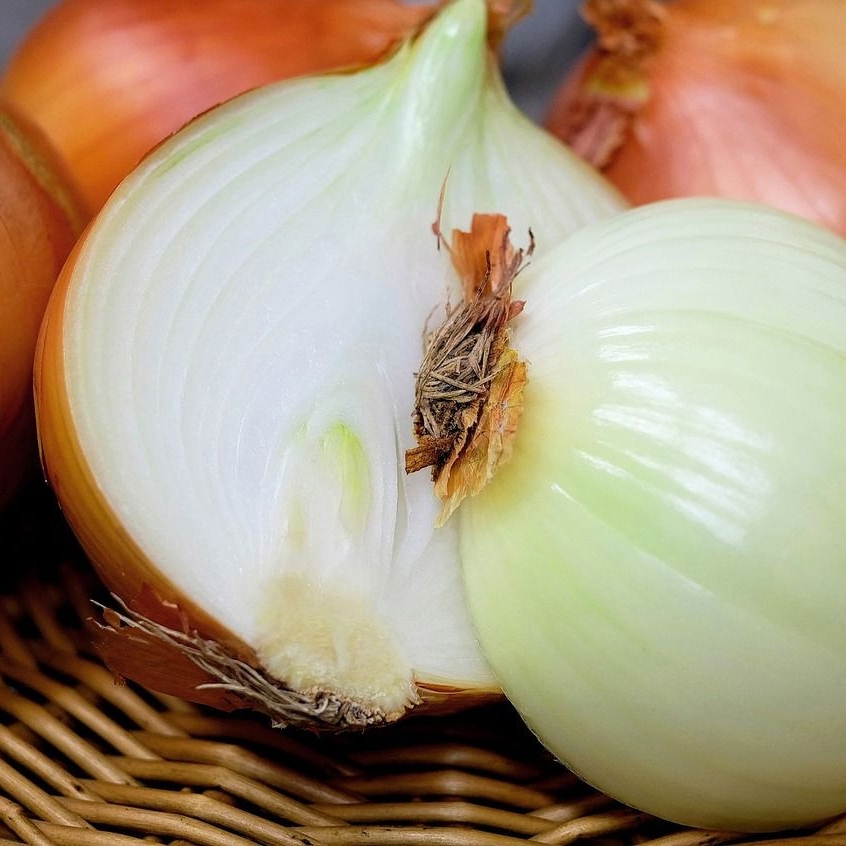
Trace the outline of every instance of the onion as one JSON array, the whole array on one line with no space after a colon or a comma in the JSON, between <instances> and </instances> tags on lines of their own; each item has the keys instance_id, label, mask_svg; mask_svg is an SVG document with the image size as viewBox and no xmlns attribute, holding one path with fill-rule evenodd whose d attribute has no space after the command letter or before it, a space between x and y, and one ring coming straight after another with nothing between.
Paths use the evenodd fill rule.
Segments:
<instances>
[{"instance_id":1,"label":"onion","mask_svg":"<svg viewBox=\"0 0 846 846\"><path fill-rule=\"evenodd\" d=\"M525 238L532 225L540 248L624 206L618 194L576 156L521 114L508 98L487 40L484 0L457 0L387 60L361 72L284 81L243 95L198 118L150 154L113 194L67 264L44 321L35 380L43 463L68 519L116 599L100 637L105 657L116 670L153 688L223 707L257 707L279 722L341 727L388 722L417 707L451 707L500 694L476 641L463 599L455 527L434 528L441 507L424 475L405 478L402 455L412 444L413 373L422 356L424 324L447 298L455 280L430 228L442 192L441 220L445 228L483 208L505 211Z\"/></svg>"},{"instance_id":2,"label":"onion","mask_svg":"<svg viewBox=\"0 0 846 846\"><path fill-rule=\"evenodd\" d=\"M523 413L510 460L483 491L459 506L461 553L469 602L482 645L504 690L543 742L584 779L623 802L687 825L734 830L777 830L816 822L846 811L846 542L846 242L815 225L764 207L719 199L678 199L645 206L582 229L517 276L513 291L526 305L514 324L512 343L529 365Z\"/></svg>"},{"instance_id":3,"label":"onion","mask_svg":"<svg viewBox=\"0 0 846 846\"><path fill-rule=\"evenodd\" d=\"M0 508L4 507L15 493L27 472L37 467L35 429L32 402L32 365L38 329L51 289L83 223L78 199L46 142L35 129L6 107L0 105Z\"/></svg>"},{"instance_id":4,"label":"onion","mask_svg":"<svg viewBox=\"0 0 846 846\"><path fill-rule=\"evenodd\" d=\"M47 134L78 182L91 209L97 210L120 180L150 148L197 114L243 91L274 80L327 69L371 63L419 27L432 10L424 6L406 6L396 0L98 0L64 0L53 7L13 55L0 82L0 93Z\"/></svg>"},{"instance_id":5,"label":"onion","mask_svg":"<svg viewBox=\"0 0 846 846\"><path fill-rule=\"evenodd\" d=\"M846 235L846 145L842 142L846 116L846 16L839 0L679 0L662 5L646 0L598 0L586 3L586 12L599 33L599 45L563 85L548 114L548 126L596 166L635 204L679 196L712 195L760 201L821 223Z\"/></svg>"}]
</instances>

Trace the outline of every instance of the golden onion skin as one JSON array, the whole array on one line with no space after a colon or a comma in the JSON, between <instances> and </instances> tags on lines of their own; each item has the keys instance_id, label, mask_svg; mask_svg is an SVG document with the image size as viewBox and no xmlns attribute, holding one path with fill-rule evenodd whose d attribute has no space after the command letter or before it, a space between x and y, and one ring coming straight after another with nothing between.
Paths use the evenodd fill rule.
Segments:
<instances>
[{"instance_id":1,"label":"golden onion skin","mask_svg":"<svg viewBox=\"0 0 846 846\"><path fill-rule=\"evenodd\" d=\"M80 202L68 177L48 143L33 126L4 104L0 109L0 301L2 305L0 316L0 493L0 509L14 496L24 478L36 467L35 428L32 406L32 362L40 322L55 280L84 223Z\"/></svg>"}]
</instances>

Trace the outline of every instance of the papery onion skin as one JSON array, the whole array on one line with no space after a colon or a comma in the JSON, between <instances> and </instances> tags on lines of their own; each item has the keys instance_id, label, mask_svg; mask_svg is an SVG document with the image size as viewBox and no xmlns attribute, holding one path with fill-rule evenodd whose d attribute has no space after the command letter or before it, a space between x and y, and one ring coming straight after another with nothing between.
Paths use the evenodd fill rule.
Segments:
<instances>
[{"instance_id":1,"label":"papery onion skin","mask_svg":"<svg viewBox=\"0 0 846 846\"><path fill-rule=\"evenodd\" d=\"M65 0L54 6L17 49L0 80L0 94L41 127L74 175L92 212L99 208L117 184L152 147L196 115L236 94L272 81L306 73L372 63L413 32L431 15L431 6L408 6L394 0L209 0Z\"/></svg>"},{"instance_id":2,"label":"papery onion skin","mask_svg":"<svg viewBox=\"0 0 846 846\"><path fill-rule=\"evenodd\" d=\"M615 40L615 28L607 28L608 49L596 48L563 83L546 117L547 126L597 166L635 204L682 196L716 196L757 201L790 211L846 235L846 147L843 143L843 128L846 123L846 20L840 0L678 0L664 4L641 0L621 0L604 5L638 15L660 8L657 44L625 68L625 39Z\"/></svg>"},{"instance_id":3,"label":"papery onion skin","mask_svg":"<svg viewBox=\"0 0 846 846\"><path fill-rule=\"evenodd\" d=\"M55 280L83 225L81 203L50 146L36 129L7 107L0 105L0 508L4 507L14 495L26 474L37 466L35 428L32 400L32 365L39 325Z\"/></svg>"},{"instance_id":4,"label":"papery onion skin","mask_svg":"<svg viewBox=\"0 0 846 846\"><path fill-rule=\"evenodd\" d=\"M814 824L846 810L846 629L842 620L846 599L846 445L846 243L823 229L764 207L690 198L643 207L578 232L518 278L514 296L525 297L526 309L515 323L513 343L532 365L512 460L484 491L463 503L459 513L462 557L469 604L487 655L506 693L544 743L583 778L622 802L680 823L712 829L768 831Z\"/></svg>"}]
</instances>

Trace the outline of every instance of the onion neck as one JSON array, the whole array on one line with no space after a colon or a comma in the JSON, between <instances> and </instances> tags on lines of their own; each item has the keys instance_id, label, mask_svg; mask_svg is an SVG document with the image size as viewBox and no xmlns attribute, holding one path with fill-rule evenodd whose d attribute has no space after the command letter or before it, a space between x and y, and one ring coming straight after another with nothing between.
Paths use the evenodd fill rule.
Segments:
<instances>
[{"instance_id":1,"label":"onion neck","mask_svg":"<svg viewBox=\"0 0 846 846\"><path fill-rule=\"evenodd\" d=\"M645 69L650 59L660 50L664 36L665 8L654 0L587 0L582 10L583 18L595 29L597 41L594 52L586 58L571 84L565 87L562 97L568 103L567 108L555 110L555 124L549 127L573 148L576 153L595 167L601 169L607 167L628 136L634 118L650 97L649 81Z\"/></svg>"}]
</instances>

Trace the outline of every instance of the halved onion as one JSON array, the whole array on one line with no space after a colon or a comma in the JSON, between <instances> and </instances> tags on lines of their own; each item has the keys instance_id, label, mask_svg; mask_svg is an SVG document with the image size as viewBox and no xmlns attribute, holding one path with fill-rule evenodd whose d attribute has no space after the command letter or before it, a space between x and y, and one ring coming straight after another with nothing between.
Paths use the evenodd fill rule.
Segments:
<instances>
[{"instance_id":1,"label":"halved onion","mask_svg":"<svg viewBox=\"0 0 846 846\"><path fill-rule=\"evenodd\" d=\"M457 0L387 62L358 73L281 83L247 94L201 117L160 147L118 188L69 262L44 323L38 367L38 413L44 464L66 514L109 587L123 600L101 638L107 658L118 671L156 688L225 707L255 706L279 721L359 726L392 720L419 703L474 701L498 691L469 622L461 588L456 530L434 530L440 507L425 476L405 477L402 456L412 442L413 375L422 355L424 326L456 287L447 260L430 230L444 181L443 226L464 222L481 208L507 212L518 234L534 229L540 251L582 225L620 210L621 198L569 151L522 116L507 98L487 38L484 0Z\"/></svg>"}]
</instances>

